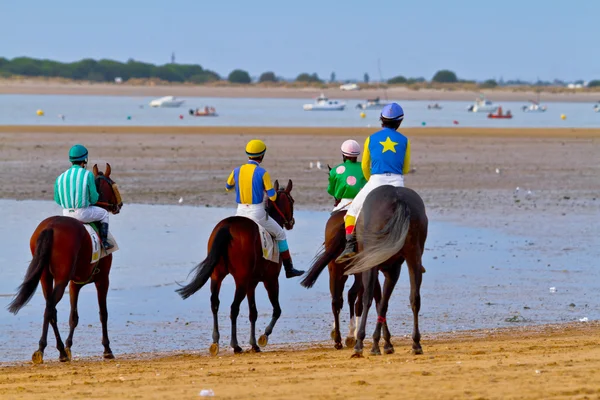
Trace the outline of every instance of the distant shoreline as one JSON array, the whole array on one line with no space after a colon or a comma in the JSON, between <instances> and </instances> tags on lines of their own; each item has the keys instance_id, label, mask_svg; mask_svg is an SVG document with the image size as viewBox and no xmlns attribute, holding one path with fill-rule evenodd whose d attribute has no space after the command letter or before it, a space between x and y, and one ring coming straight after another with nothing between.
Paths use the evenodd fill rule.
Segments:
<instances>
[{"instance_id":1,"label":"distant shoreline","mask_svg":"<svg viewBox=\"0 0 600 400\"><path fill-rule=\"evenodd\" d=\"M421 88L417 90L404 86L390 86L385 90L372 87L356 91L343 91L337 86L329 85L324 88L315 86L297 87L272 86L255 84L247 85L224 84L220 85L192 85L178 84L142 85L82 82L60 82L40 80L0 80L0 94L51 95L129 96L134 97L157 97L169 95L183 97L255 98L288 98L311 99L323 93L330 98L352 100L363 100L379 97L383 99L387 96L390 100L401 101L415 100L436 102L447 101L460 101L473 102L481 93L493 101L519 101L526 102L537 98L537 94L528 88L502 88L478 90L469 90L449 87L440 89ZM596 103L600 101L600 91L573 90L572 92L559 92L541 91L540 102L573 102Z\"/></svg>"}]
</instances>

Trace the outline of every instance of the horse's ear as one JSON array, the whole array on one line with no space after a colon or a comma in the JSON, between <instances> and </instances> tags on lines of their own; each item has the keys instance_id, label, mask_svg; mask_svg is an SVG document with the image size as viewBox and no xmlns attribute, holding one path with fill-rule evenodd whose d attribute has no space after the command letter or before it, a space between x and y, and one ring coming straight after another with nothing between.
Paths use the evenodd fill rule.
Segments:
<instances>
[{"instance_id":1,"label":"horse's ear","mask_svg":"<svg viewBox=\"0 0 600 400\"><path fill-rule=\"evenodd\" d=\"M292 180L288 180L288 183L285 190L288 193L290 193L293 187Z\"/></svg>"},{"instance_id":2,"label":"horse's ear","mask_svg":"<svg viewBox=\"0 0 600 400\"><path fill-rule=\"evenodd\" d=\"M94 176L98 176L98 168L97 164L94 164L93 168L93 172Z\"/></svg>"},{"instance_id":3,"label":"horse's ear","mask_svg":"<svg viewBox=\"0 0 600 400\"><path fill-rule=\"evenodd\" d=\"M327 163L328 170L331 171L332 169L330 165L328 164Z\"/></svg>"},{"instance_id":4,"label":"horse's ear","mask_svg":"<svg viewBox=\"0 0 600 400\"><path fill-rule=\"evenodd\" d=\"M111 167L109 163L106 163L106 167L104 175L107 177L110 177L111 171Z\"/></svg>"},{"instance_id":5,"label":"horse's ear","mask_svg":"<svg viewBox=\"0 0 600 400\"><path fill-rule=\"evenodd\" d=\"M275 180L274 184L273 186L275 191L277 192L279 189L279 185L278 180Z\"/></svg>"}]
</instances>

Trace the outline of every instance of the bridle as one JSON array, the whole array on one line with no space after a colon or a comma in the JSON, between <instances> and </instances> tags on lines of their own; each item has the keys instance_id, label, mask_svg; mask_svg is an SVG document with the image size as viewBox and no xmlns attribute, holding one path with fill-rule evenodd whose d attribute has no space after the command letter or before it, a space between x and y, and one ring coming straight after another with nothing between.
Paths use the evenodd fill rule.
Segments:
<instances>
[{"instance_id":1,"label":"bridle","mask_svg":"<svg viewBox=\"0 0 600 400\"><path fill-rule=\"evenodd\" d=\"M123 205L121 196L116 183L110 179L103 175L98 174L95 179L97 187L99 180L103 180L109 184L113 192L114 196L116 200L116 203L105 202L99 201L96 204L97 206L104 207L110 212L114 214L119 213L122 206Z\"/></svg>"},{"instance_id":2,"label":"bridle","mask_svg":"<svg viewBox=\"0 0 600 400\"><path fill-rule=\"evenodd\" d=\"M272 206L280 217L281 217L283 221L283 225L289 230L291 230L295 224L295 220L293 216L289 221L284 214L274 201L269 200L269 206ZM293 208L294 200L289 193L286 192L284 188L277 191L278 195L282 194L286 196L292 208L292 216L293 214Z\"/></svg>"}]
</instances>

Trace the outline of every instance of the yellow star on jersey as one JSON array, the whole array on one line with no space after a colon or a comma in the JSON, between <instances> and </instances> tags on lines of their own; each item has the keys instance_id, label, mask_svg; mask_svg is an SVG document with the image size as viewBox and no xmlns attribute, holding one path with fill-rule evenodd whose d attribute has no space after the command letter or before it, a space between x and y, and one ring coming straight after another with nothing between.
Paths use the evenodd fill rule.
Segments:
<instances>
[{"instance_id":1,"label":"yellow star on jersey","mask_svg":"<svg viewBox=\"0 0 600 400\"><path fill-rule=\"evenodd\" d=\"M398 143L391 140L389 136L388 136L384 142L379 142L383 147L382 153L384 153L387 151L391 151L395 153L396 153L395 146L399 144Z\"/></svg>"}]
</instances>

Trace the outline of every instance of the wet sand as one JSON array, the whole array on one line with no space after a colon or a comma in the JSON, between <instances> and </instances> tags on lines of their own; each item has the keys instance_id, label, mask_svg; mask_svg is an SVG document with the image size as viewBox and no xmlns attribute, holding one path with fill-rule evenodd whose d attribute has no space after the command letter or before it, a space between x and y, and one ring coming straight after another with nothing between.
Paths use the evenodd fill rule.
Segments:
<instances>
[{"instance_id":1,"label":"wet sand","mask_svg":"<svg viewBox=\"0 0 600 400\"><path fill-rule=\"evenodd\" d=\"M202 389L211 389L218 398L266 398L289 399L313 398L328 399L399 398L548 399L597 398L600 394L598 375L600 364L600 326L597 322L580 324L488 331L465 332L422 338L425 355L415 356L410 354L409 339L394 339L396 354L370 357L368 346L363 359L350 359L351 350L333 350L329 346L297 344L296 349L269 348L261 354L224 355L214 358L189 352L175 355L146 355L124 356L114 361L82 360L64 364L52 361L38 366L23 364L0 369L0 397L7 399L37 399L49 396L74 399L93 398L150 398L173 399L197 398Z\"/></svg>"}]
</instances>

